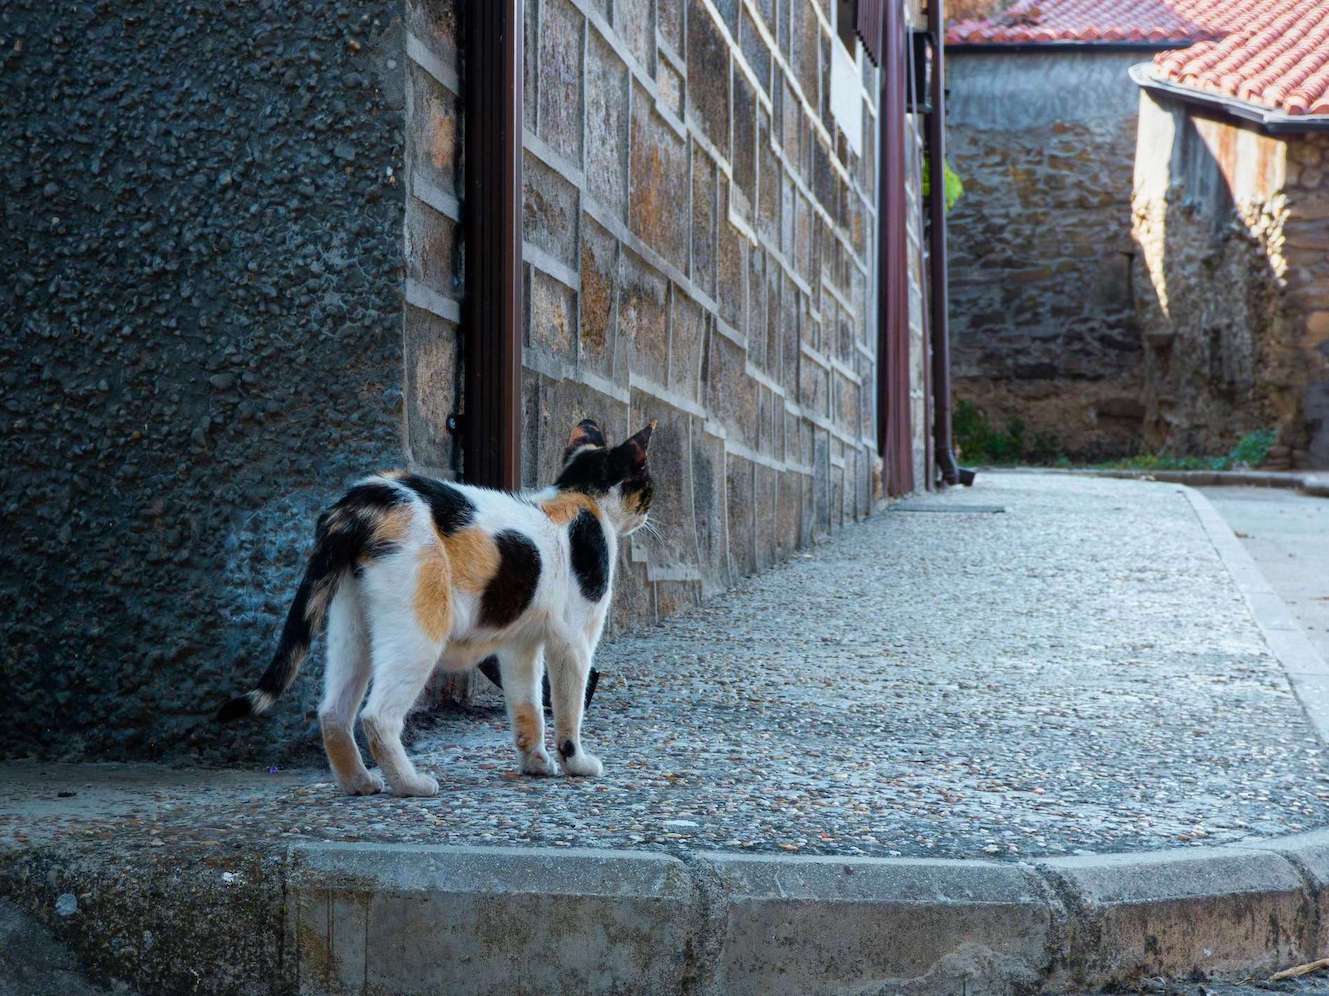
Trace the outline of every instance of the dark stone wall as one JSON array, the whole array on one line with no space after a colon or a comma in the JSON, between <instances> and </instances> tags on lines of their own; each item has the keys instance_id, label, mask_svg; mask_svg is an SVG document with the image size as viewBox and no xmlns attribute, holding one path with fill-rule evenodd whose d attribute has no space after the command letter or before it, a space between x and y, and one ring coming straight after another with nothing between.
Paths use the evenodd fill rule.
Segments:
<instances>
[{"instance_id":1,"label":"dark stone wall","mask_svg":"<svg viewBox=\"0 0 1329 996\"><path fill-rule=\"evenodd\" d=\"M966 188L949 219L952 360L956 399L975 403L998 427L1017 417L1043 445L1080 457L1094 458L1135 452L1140 444L1143 406L1140 400L1141 339L1132 292L1131 198L1138 95L1127 69L1148 52L1053 47L1027 52L948 50L948 153Z\"/></svg>"},{"instance_id":2,"label":"dark stone wall","mask_svg":"<svg viewBox=\"0 0 1329 996\"><path fill-rule=\"evenodd\" d=\"M400 37L390 34L397 6L389 0L301 0L183 3L12 0L0 7L2 253L0 360L5 418L0 440L5 557L0 579L3 754L55 756L270 756L275 743L297 743L318 684L306 676L272 722L223 731L207 721L219 698L251 682L264 665L296 581L319 506L355 475L400 460L402 338L399 270L401 129Z\"/></svg>"}]
</instances>

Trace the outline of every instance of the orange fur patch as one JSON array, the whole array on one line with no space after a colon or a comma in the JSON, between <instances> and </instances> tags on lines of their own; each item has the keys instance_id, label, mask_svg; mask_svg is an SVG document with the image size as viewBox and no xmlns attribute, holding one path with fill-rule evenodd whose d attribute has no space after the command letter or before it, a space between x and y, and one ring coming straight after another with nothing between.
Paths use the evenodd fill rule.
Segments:
<instances>
[{"instance_id":1,"label":"orange fur patch","mask_svg":"<svg viewBox=\"0 0 1329 996\"><path fill-rule=\"evenodd\" d=\"M362 769L363 763L352 734L348 731L324 725L322 732L322 738L330 765L339 778L348 783L352 782Z\"/></svg>"},{"instance_id":2,"label":"orange fur patch","mask_svg":"<svg viewBox=\"0 0 1329 996\"><path fill-rule=\"evenodd\" d=\"M387 510L379 515L373 526L373 542L380 543L397 542L404 538L410 526L413 516L413 511L410 506L398 506Z\"/></svg>"},{"instance_id":3,"label":"orange fur patch","mask_svg":"<svg viewBox=\"0 0 1329 996\"><path fill-rule=\"evenodd\" d=\"M559 525L563 525L571 521L584 509L598 515L598 505L587 495L575 492L565 492L547 501L540 503L539 507L553 522Z\"/></svg>"},{"instance_id":4,"label":"orange fur patch","mask_svg":"<svg viewBox=\"0 0 1329 996\"><path fill-rule=\"evenodd\" d=\"M469 528L442 538L450 565L454 584L462 590L472 593L481 593L497 572L499 564L499 554L492 537L481 529Z\"/></svg>"},{"instance_id":5,"label":"orange fur patch","mask_svg":"<svg viewBox=\"0 0 1329 996\"><path fill-rule=\"evenodd\" d=\"M434 641L442 641L452 629L452 582L449 558L442 546L432 543L420 550L413 607L417 621L430 639Z\"/></svg>"},{"instance_id":6,"label":"orange fur patch","mask_svg":"<svg viewBox=\"0 0 1329 996\"><path fill-rule=\"evenodd\" d=\"M540 742L542 738L538 716L535 707L529 704L522 704L514 707L513 722L516 746L523 751L530 752L541 746Z\"/></svg>"}]
</instances>

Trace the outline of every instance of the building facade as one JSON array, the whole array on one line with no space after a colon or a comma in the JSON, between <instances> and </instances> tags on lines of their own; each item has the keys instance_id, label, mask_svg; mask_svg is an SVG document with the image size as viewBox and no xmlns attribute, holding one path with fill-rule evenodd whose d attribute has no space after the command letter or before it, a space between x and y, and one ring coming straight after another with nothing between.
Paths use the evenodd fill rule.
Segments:
<instances>
[{"instance_id":1,"label":"building facade","mask_svg":"<svg viewBox=\"0 0 1329 996\"><path fill-rule=\"evenodd\" d=\"M953 347L957 398L974 404L996 427L1022 422L1026 458L1098 459L1146 452L1215 457L1256 429L1277 433L1267 467L1325 466L1324 329L1326 273L1323 201L1324 52L1329 11L1312 0L1231 5L1218 0L1128 0L1113 4L1021 0L1000 13L954 25L947 34L952 96L949 142L967 192L952 216Z\"/></svg>"},{"instance_id":2,"label":"building facade","mask_svg":"<svg viewBox=\"0 0 1329 996\"><path fill-rule=\"evenodd\" d=\"M1329 469L1329 71L1322 63L1329 40L1329 10L1315 0L1271 1L1255 5L1235 29L1185 50L1165 52L1131 72L1141 89L1133 206L1134 235L1139 247L1136 295L1144 342L1145 435L1150 446L1185 452L1225 452L1247 432L1272 431L1275 437L1266 465L1270 469Z\"/></svg>"},{"instance_id":3,"label":"building facade","mask_svg":"<svg viewBox=\"0 0 1329 996\"><path fill-rule=\"evenodd\" d=\"M467 476L464 323L468 274L465 176L493 165L467 160L464 3L414 0L404 4L245 4L218 12L85 3L62 12L24 1L0 11L5 70L16 95L0 112L23 141L6 146L5 255L23 263L0 299L6 330L5 526L14 550L0 582L15 615L0 637L6 680L7 755L280 759L315 742L320 654L264 723L221 729L210 721L218 702L261 672L297 583L318 511L362 473L400 464L451 479ZM525 5L521 114L519 486L550 481L571 425L594 416L615 439L657 418L652 450L660 540L634 537L623 553L613 627L659 620L873 512L886 489L879 460L879 72L826 0L533 0ZM908 392L914 480L926 483L928 421L918 126L906 121L907 218L908 359L892 388Z\"/></svg>"}]
</instances>

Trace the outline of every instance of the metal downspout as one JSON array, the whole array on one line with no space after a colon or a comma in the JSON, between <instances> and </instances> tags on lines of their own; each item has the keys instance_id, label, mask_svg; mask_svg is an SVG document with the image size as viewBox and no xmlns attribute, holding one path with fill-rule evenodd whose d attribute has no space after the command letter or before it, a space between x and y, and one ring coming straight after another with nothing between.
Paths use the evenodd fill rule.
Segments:
<instances>
[{"instance_id":1,"label":"metal downspout","mask_svg":"<svg viewBox=\"0 0 1329 996\"><path fill-rule=\"evenodd\" d=\"M928 29L931 41L932 69L930 84L931 111L928 115L927 130L930 182L928 211L930 239L930 328L932 340L932 381L934 412L934 454L942 482L947 485L973 484L974 472L959 468L953 451L952 408L948 314L948 271L945 190L945 159L944 0L928 0Z\"/></svg>"}]
</instances>

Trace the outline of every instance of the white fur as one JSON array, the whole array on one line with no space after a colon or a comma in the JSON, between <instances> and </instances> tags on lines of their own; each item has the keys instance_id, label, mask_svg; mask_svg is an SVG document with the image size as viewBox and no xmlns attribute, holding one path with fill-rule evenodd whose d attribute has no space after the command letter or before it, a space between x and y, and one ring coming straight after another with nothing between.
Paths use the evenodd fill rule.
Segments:
<instances>
[{"instance_id":1,"label":"white fur","mask_svg":"<svg viewBox=\"0 0 1329 996\"><path fill-rule=\"evenodd\" d=\"M619 538L642 525L645 518L624 510L616 490L598 501L608 553L609 585L603 597L593 604L584 597L571 570L567 524L556 524L537 505L559 495L554 489L520 496L454 484L475 506L473 526L492 534L509 528L532 540L540 554L541 574L530 605L515 622L497 631L479 626L480 596L453 589L452 629L440 640L431 639L416 617L413 599L423 546L437 542L428 506L409 489L391 482L412 500L413 514L408 534L397 551L367 563L359 577L344 576L330 608L325 691L319 713L334 770L342 789L355 795L379 791L383 783L365 768L356 749L353 761L343 752L340 768L332 749L352 737L353 719L368 686L368 699L361 717L364 731L389 787L398 795L433 795L439 790L436 778L419 772L404 751L400 739L405 720L436 666L455 671L471 668L493 653L498 655L509 717L522 705L534 708L539 742L530 750L517 749L520 770L528 774L552 774L555 769L544 743L541 677L548 666L557 744L571 743L574 748L562 766L568 775L597 776L603 772L600 760L582 748L581 731L586 680L611 600Z\"/></svg>"}]
</instances>

